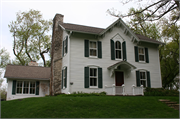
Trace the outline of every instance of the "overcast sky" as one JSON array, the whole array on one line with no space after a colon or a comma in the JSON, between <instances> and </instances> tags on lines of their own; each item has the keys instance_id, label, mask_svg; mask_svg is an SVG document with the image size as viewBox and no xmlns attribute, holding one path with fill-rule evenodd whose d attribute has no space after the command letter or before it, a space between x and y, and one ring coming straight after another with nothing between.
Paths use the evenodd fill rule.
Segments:
<instances>
[{"instance_id":1,"label":"overcast sky","mask_svg":"<svg viewBox=\"0 0 180 119\"><path fill-rule=\"evenodd\" d=\"M11 59L14 59L15 57L13 53L12 47L13 43L12 45L13 38L9 31L8 25L11 21L15 21L16 19L16 13L20 11L22 12L27 11L31 9L38 10L43 14L43 18L47 20L49 19L53 19L56 13L60 13L60 14L64 15L64 22L67 23L71 23L84 25L97 27L104 28L108 27L108 26L114 22L117 18L112 16L108 15L107 10L113 8L118 10L116 11L120 11L123 13L127 13L130 7L137 7L137 6L133 1L129 4L124 5L118 0L50 0L1 0L0 7L1 20L0 27L1 27L0 32L0 48L6 47L4 48L10 53ZM51 32L48 34L52 34Z\"/></svg>"},{"instance_id":2,"label":"overcast sky","mask_svg":"<svg viewBox=\"0 0 180 119\"><path fill-rule=\"evenodd\" d=\"M117 18L116 18L112 16L108 15L107 10L110 9L114 8L123 13L127 13L128 9L133 6L135 6L134 3L124 5L118 0L51 0L53 1L45 0L1 0L1 20L0 44L0 48L5 47L8 51L10 54L12 60L16 57L13 55L12 44L13 38L9 31L8 25L11 21L15 21L16 19L16 13L20 11L22 12L27 11L31 9L38 10L43 14L43 18L48 20L49 19L53 19L56 13L60 13L60 14L64 15L64 22L67 23L71 23L85 25L98 27L105 28L107 27L114 22Z\"/></svg>"}]
</instances>

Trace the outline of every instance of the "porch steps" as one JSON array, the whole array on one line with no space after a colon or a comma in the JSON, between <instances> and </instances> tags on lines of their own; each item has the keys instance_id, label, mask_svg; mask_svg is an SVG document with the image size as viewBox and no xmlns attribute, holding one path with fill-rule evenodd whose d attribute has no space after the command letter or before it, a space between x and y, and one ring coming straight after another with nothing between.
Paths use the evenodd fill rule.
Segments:
<instances>
[{"instance_id":1,"label":"porch steps","mask_svg":"<svg viewBox=\"0 0 180 119\"><path fill-rule=\"evenodd\" d=\"M166 104L171 108L176 109L174 110L179 110L179 104L175 103L177 102L172 102L169 100L163 99L159 99L159 101L165 103Z\"/></svg>"}]
</instances>

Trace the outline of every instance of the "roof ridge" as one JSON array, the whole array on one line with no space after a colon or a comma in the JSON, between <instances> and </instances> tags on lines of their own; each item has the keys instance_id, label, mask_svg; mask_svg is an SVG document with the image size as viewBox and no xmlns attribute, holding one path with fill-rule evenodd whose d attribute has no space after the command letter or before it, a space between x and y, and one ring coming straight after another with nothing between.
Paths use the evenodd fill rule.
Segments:
<instances>
[{"instance_id":1,"label":"roof ridge","mask_svg":"<svg viewBox=\"0 0 180 119\"><path fill-rule=\"evenodd\" d=\"M107 28L103 28L92 26L84 25L80 24L68 23L62 23L65 24L74 25L87 27L91 27L104 30Z\"/></svg>"},{"instance_id":2,"label":"roof ridge","mask_svg":"<svg viewBox=\"0 0 180 119\"><path fill-rule=\"evenodd\" d=\"M21 65L11 64L7 64L8 67L8 65L15 66L20 66L29 67L33 67L46 68L50 68L52 67L48 67L36 66L31 66L27 65L29 66Z\"/></svg>"}]
</instances>

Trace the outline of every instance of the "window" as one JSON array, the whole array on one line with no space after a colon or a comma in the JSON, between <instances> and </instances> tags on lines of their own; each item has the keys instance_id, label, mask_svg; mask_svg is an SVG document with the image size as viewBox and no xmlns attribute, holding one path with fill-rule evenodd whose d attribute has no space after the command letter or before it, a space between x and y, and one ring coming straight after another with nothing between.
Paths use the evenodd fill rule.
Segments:
<instances>
[{"instance_id":1,"label":"window","mask_svg":"<svg viewBox=\"0 0 180 119\"><path fill-rule=\"evenodd\" d=\"M98 79L97 74L97 68L90 68L90 77L89 75L90 79L90 86L97 86L97 77Z\"/></svg>"},{"instance_id":2,"label":"window","mask_svg":"<svg viewBox=\"0 0 180 119\"><path fill-rule=\"evenodd\" d=\"M121 43L118 41L116 41L115 45L115 49L116 59L121 59Z\"/></svg>"},{"instance_id":3,"label":"window","mask_svg":"<svg viewBox=\"0 0 180 119\"><path fill-rule=\"evenodd\" d=\"M17 94L23 94L21 93L26 94L35 94L35 82L25 81L17 81L17 91L16 89L17 93L16 91Z\"/></svg>"},{"instance_id":4,"label":"window","mask_svg":"<svg viewBox=\"0 0 180 119\"><path fill-rule=\"evenodd\" d=\"M30 82L30 94L35 94L35 82Z\"/></svg>"},{"instance_id":5,"label":"window","mask_svg":"<svg viewBox=\"0 0 180 119\"><path fill-rule=\"evenodd\" d=\"M134 46L135 56L135 62L144 62L149 63L149 55L148 48L144 47L142 47Z\"/></svg>"},{"instance_id":6,"label":"window","mask_svg":"<svg viewBox=\"0 0 180 119\"><path fill-rule=\"evenodd\" d=\"M140 71L140 84L144 86L142 87L147 87L146 82L147 78L146 80L146 72L144 71Z\"/></svg>"},{"instance_id":7,"label":"window","mask_svg":"<svg viewBox=\"0 0 180 119\"><path fill-rule=\"evenodd\" d=\"M119 41L113 42L115 41L111 39L110 41L111 53L111 60L117 60L118 59L127 60L126 51L126 41L123 41L122 43Z\"/></svg>"},{"instance_id":8,"label":"window","mask_svg":"<svg viewBox=\"0 0 180 119\"><path fill-rule=\"evenodd\" d=\"M93 41L90 41L89 51L90 49L89 53L90 51L90 56L97 56L97 42Z\"/></svg>"},{"instance_id":9,"label":"window","mask_svg":"<svg viewBox=\"0 0 180 119\"><path fill-rule=\"evenodd\" d=\"M24 83L23 94L28 94L29 92L29 82L28 81L24 81Z\"/></svg>"},{"instance_id":10,"label":"window","mask_svg":"<svg viewBox=\"0 0 180 119\"><path fill-rule=\"evenodd\" d=\"M17 93L20 94L22 93L22 81L17 81Z\"/></svg>"},{"instance_id":11,"label":"window","mask_svg":"<svg viewBox=\"0 0 180 119\"><path fill-rule=\"evenodd\" d=\"M138 48L139 57L139 61L145 61L145 55L144 48Z\"/></svg>"},{"instance_id":12,"label":"window","mask_svg":"<svg viewBox=\"0 0 180 119\"><path fill-rule=\"evenodd\" d=\"M63 49L62 53L62 56L66 56L64 55L67 54L68 50L68 36L66 36L66 38L63 42L63 46L62 51Z\"/></svg>"},{"instance_id":13,"label":"window","mask_svg":"<svg viewBox=\"0 0 180 119\"><path fill-rule=\"evenodd\" d=\"M67 87L67 67L64 67L62 71L62 78L61 82L62 80L61 87L63 89Z\"/></svg>"},{"instance_id":14,"label":"window","mask_svg":"<svg viewBox=\"0 0 180 119\"><path fill-rule=\"evenodd\" d=\"M65 73L66 75L66 70L64 68L63 73L63 80L64 84L63 82L63 87L66 87L65 83L66 81L66 77Z\"/></svg>"}]
</instances>

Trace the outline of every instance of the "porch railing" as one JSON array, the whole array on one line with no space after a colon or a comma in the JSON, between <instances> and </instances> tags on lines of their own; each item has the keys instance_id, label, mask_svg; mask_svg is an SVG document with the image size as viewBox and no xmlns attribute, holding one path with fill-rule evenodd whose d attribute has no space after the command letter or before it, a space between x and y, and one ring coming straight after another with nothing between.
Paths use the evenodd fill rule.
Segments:
<instances>
[{"instance_id":1,"label":"porch railing","mask_svg":"<svg viewBox=\"0 0 180 119\"><path fill-rule=\"evenodd\" d=\"M107 87L109 86L105 85L105 91L107 95L144 95L143 85L139 86L141 87L137 87L134 85L132 85L132 92L126 92L125 94L125 85L124 84L121 86L115 86L115 84L112 84L114 85Z\"/></svg>"},{"instance_id":2,"label":"porch railing","mask_svg":"<svg viewBox=\"0 0 180 119\"><path fill-rule=\"evenodd\" d=\"M124 83L122 86L115 86L115 84L113 84L113 85L109 87L107 86L105 86L105 91L107 94L108 95L125 95L125 90L124 85L125 87Z\"/></svg>"},{"instance_id":3,"label":"porch railing","mask_svg":"<svg viewBox=\"0 0 180 119\"><path fill-rule=\"evenodd\" d=\"M142 84L140 87L136 87L135 85L132 85L132 89L133 95L144 95L144 89Z\"/></svg>"}]
</instances>

